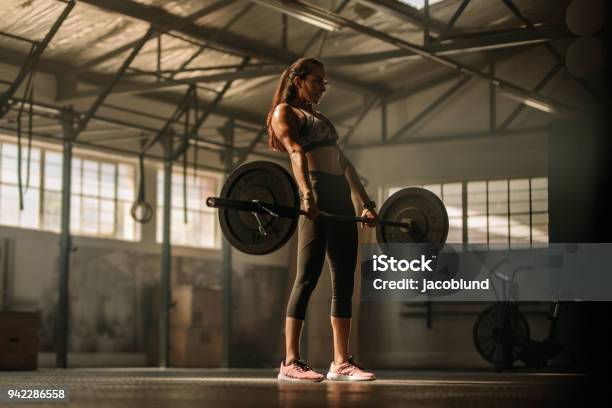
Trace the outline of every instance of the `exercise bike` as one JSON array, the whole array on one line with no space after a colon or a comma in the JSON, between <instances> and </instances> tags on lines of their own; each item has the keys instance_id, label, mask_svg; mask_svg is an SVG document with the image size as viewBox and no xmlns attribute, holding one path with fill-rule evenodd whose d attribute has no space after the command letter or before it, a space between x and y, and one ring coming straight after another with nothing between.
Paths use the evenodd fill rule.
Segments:
<instances>
[{"instance_id":1,"label":"exercise bike","mask_svg":"<svg viewBox=\"0 0 612 408\"><path fill-rule=\"evenodd\" d=\"M513 301L513 296L516 292L517 286L514 280L518 272L535 269L535 265L515 268L509 276L500 272L498 268L510 262L508 260L503 260L489 270L489 278L495 278L502 283L502 298L494 285L492 285L498 302L483 310L478 316L473 327L473 342L480 355L486 360L494 365L497 370L513 369L515 362L520 360L527 368L542 368L547 366L550 360L562 352L568 352L573 361L574 358L571 351L562 346L558 339L557 326L560 309L560 302L555 300L551 301L551 307L548 317L550 322L547 337L541 341L531 340L529 325L523 313L519 310L517 302Z\"/></svg>"}]
</instances>

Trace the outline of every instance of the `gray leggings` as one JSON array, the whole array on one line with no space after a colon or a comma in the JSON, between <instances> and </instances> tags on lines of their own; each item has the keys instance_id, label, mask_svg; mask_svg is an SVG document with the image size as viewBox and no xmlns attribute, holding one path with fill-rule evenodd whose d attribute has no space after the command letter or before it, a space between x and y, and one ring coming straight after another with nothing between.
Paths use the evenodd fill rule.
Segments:
<instances>
[{"instance_id":1,"label":"gray leggings","mask_svg":"<svg viewBox=\"0 0 612 408\"><path fill-rule=\"evenodd\" d=\"M309 299L321 274L326 254L330 267L332 286L331 315L338 317L351 318L351 302L353 290L358 239L356 222L331 220L319 217L313 221L301 216L299 227L297 272L287 308L287 316L304 320ZM350 188L344 176L315 171L309 173L317 205L321 211L347 215L355 215L354 209L351 199Z\"/></svg>"}]
</instances>

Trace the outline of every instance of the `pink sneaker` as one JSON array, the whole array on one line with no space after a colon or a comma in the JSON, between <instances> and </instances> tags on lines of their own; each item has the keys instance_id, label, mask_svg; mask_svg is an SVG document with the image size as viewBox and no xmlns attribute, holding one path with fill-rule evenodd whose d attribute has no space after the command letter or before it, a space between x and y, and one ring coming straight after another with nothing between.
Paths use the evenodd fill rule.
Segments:
<instances>
[{"instance_id":1,"label":"pink sneaker","mask_svg":"<svg viewBox=\"0 0 612 408\"><path fill-rule=\"evenodd\" d=\"M333 362L331 363L329 372L327 374L327 379L334 381L371 381L377 379L374 373L364 371L364 369L353 362L352 356L349 358L347 363L337 365Z\"/></svg>"},{"instance_id":2,"label":"pink sneaker","mask_svg":"<svg viewBox=\"0 0 612 408\"><path fill-rule=\"evenodd\" d=\"M289 365L285 365L284 360L281 364L280 371L277 378L280 380L302 382L319 382L325 379L323 375L314 371L311 367L301 360L293 360Z\"/></svg>"}]
</instances>

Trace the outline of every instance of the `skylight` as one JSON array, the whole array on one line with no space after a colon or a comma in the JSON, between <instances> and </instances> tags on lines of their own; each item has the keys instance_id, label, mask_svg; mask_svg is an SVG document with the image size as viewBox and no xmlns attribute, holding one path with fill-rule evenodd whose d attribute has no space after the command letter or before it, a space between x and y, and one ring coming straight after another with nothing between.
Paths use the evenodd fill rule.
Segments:
<instances>
[{"instance_id":1,"label":"skylight","mask_svg":"<svg viewBox=\"0 0 612 408\"><path fill-rule=\"evenodd\" d=\"M400 2L418 9L420 9L424 8L425 0L397 0L400 1ZM443 0L429 0L429 4L430 6Z\"/></svg>"}]
</instances>

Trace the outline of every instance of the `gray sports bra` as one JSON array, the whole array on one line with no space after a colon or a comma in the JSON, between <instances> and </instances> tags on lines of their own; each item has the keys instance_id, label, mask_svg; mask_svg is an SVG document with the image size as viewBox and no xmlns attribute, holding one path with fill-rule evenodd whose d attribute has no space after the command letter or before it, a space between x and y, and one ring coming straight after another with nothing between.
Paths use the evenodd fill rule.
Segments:
<instances>
[{"instance_id":1,"label":"gray sports bra","mask_svg":"<svg viewBox=\"0 0 612 408\"><path fill-rule=\"evenodd\" d=\"M336 146L339 137L335 128L331 122L324 118L322 119L303 109L295 107L298 109L303 113L304 113L305 119L300 129L300 139L298 142L301 146L304 152L306 153L320 147L327 146Z\"/></svg>"}]
</instances>

